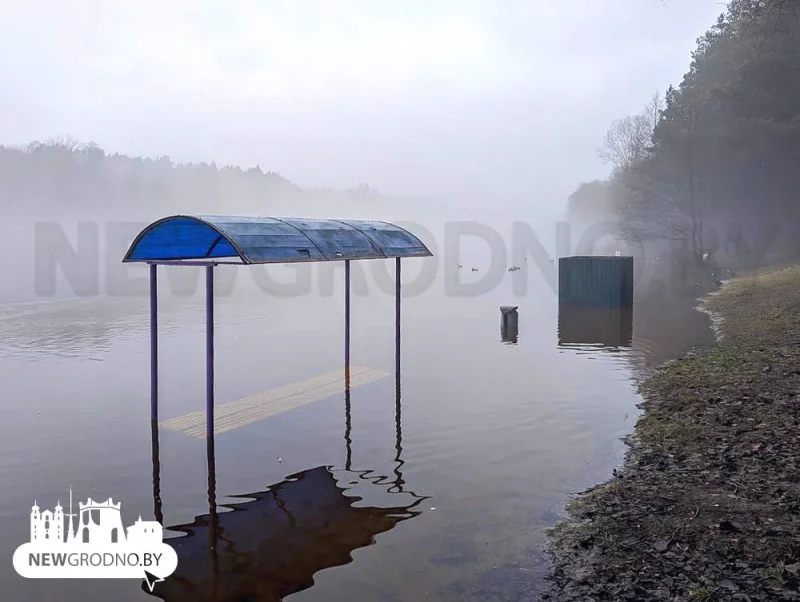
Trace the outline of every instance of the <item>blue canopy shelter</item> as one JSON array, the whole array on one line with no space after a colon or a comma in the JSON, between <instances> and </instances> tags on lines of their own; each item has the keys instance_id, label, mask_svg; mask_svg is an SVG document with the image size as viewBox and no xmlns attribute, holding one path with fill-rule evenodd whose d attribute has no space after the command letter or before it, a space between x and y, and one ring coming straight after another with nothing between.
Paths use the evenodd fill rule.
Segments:
<instances>
[{"instance_id":1,"label":"blue canopy shelter","mask_svg":"<svg viewBox=\"0 0 800 602\"><path fill-rule=\"evenodd\" d=\"M349 366L350 260L396 258L396 368L399 375L401 259L405 257L424 257L433 255L418 238L403 228L390 223L377 221L233 216L199 216L177 215L155 221L140 232L122 261L147 263L150 267L151 385L151 420L158 421L157 265L205 266L206 270L206 433L212 438L214 430L214 266L222 264L246 265L253 264L301 262L345 261L345 365Z\"/></svg>"}]
</instances>

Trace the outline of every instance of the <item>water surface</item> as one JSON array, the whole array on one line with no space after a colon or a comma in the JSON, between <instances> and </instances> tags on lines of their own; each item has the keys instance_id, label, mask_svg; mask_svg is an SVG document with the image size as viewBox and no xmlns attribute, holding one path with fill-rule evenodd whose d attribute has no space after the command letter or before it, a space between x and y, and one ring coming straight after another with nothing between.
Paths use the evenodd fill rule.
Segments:
<instances>
[{"instance_id":1,"label":"water surface","mask_svg":"<svg viewBox=\"0 0 800 602\"><path fill-rule=\"evenodd\" d=\"M649 367L681 352L704 332L704 323L686 320L688 305L640 303L635 309L630 347L596 343L559 345L558 308L554 294L541 282L521 298L513 297L509 281L492 292L471 298L446 298L440 286L402 302L402 347L399 403L395 371L394 299L372 285L366 296L352 295L351 365L386 371L387 377L218 435L214 441L213 501L209 499L208 442L161 428L158 433L158 463L155 468L149 417L149 331L147 298L101 298L4 306L0 312L0 378L3 384L4 420L0 422L0 542L8 561L0 564L0 583L9 600L147 601L138 581L27 581L14 574L10 554L29 537L29 510L35 499L43 509L66 503L71 486L76 500L121 499L124 524L161 513L171 536L209 528L210 504L223 515L234 504L272 496L306 474L322 478L344 501L332 515L331 536L312 519L326 515L326 502L306 493L297 498L308 526L299 537L263 517L274 510L241 510L237 527L251 537L245 545L237 534L230 549L263 545L275 550L258 598L217 598L267 600L291 590L291 600L529 600L543 584L545 529L558 522L566 497L608 477L624 450L619 438L630 432L637 413L636 383ZM343 296L340 284L331 296L316 294L286 300L244 290L217 300L216 380L217 404L343 369ZM162 291L160 322L160 413L163 420L203 409L205 401L204 307L200 296L175 298ZM519 331L516 343L502 342L499 306L519 305ZM286 568L279 588L277 573L294 558L328 545L335 560L308 561L302 570ZM218 596L241 574L228 565L217 573ZM175 589L168 600L193 599Z\"/></svg>"}]
</instances>

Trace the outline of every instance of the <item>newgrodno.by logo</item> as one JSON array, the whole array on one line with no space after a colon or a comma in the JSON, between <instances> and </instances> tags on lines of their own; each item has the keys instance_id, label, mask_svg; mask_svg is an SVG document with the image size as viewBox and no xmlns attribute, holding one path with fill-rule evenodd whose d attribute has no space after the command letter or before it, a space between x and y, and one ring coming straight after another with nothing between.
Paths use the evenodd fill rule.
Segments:
<instances>
[{"instance_id":1,"label":"newgrodno.by logo","mask_svg":"<svg viewBox=\"0 0 800 602\"><path fill-rule=\"evenodd\" d=\"M30 517L30 542L18 547L13 556L14 569L25 578L144 578L151 592L155 583L171 575L177 569L177 555L174 549L163 541L163 526L156 521L142 521L141 517L126 529L122 526L120 505L109 498L106 502L95 502L90 497L86 503L79 503L79 515L72 514L72 496L71 491L69 513L65 514L59 502L53 511L40 509L34 501Z\"/></svg>"}]
</instances>

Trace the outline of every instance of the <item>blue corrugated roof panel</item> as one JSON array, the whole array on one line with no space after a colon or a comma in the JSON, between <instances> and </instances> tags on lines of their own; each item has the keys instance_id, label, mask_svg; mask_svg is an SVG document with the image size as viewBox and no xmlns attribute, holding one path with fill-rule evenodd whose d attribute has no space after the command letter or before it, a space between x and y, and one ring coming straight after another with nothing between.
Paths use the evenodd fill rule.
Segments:
<instances>
[{"instance_id":1,"label":"blue corrugated roof panel","mask_svg":"<svg viewBox=\"0 0 800 602\"><path fill-rule=\"evenodd\" d=\"M161 219L147 226L135 239L124 259L127 262L144 262L238 258L244 263L279 263L305 261L327 261L403 257L423 257L432 255L425 245L415 236L406 230L390 223L374 221L233 216L191 216L179 215Z\"/></svg>"}]
</instances>

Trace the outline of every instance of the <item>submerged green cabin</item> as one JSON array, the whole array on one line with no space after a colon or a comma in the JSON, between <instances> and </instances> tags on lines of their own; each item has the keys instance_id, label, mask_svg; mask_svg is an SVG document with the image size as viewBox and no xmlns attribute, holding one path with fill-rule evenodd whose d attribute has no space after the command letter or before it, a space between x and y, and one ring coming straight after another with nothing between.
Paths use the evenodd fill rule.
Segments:
<instances>
[{"instance_id":1,"label":"submerged green cabin","mask_svg":"<svg viewBox=\"0 0 800 602\"><path fill-rule=\"evenodd\" d=\"M580 306L624 308L632 307L633 301L634 262L631 256L572 256L560 258L558 266L559 304Z\"/></svg>"}]
</instances>

